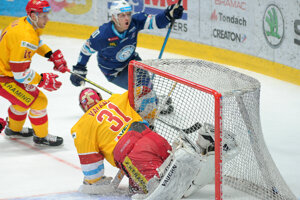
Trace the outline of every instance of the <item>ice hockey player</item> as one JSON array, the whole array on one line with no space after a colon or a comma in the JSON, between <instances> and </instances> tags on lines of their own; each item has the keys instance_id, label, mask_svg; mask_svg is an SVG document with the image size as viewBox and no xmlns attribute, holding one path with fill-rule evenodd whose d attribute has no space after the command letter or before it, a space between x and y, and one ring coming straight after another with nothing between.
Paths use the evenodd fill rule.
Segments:
<instances>
[{"instance_id":1,"label":"ice hockey player","mask_svg":"<svg viewBox=\"0 0 300 200\"><path fill-rule=\"evenodd\" d=\"M183 13L183 7L176 4L171 5L163 12L156 15L152 15L144 13L137 13L132 16L132 7L126 0L117 0L112 2L109 12L111 16L111 21L100 26L98 30L96 30L84 44L81 50L77 64L73 67L72 71L86 78L87 72L87 64L91 55L96 52L98 52L97 58L98 66L105 76L108 81L126 89L128 88L128 65L131 60L141 60L141 59L136 51L138 32L144 29L158 29L165 28L170 22L172 18L177 19L181 18ZM84 81L75 75L71 75L70 79L73 85L78 86L83 85Z\"/></svg>"},{"instance_id":2,"label":"ice hockey player","mask_svg":"<svg viewBox=\"0 0 300 200\"><path fill-rule=\"evenodd\" d=\"M115 166L122 170L129 179L129 187L131 191L137 193L131 198L136 199L180 199L191 184L193 179L199 172L201 161L201 155L197 153L185 140L178 138L172 149L167 140L149 128L147 123L130 105L128 97L128 92L121 94L114 94L107 100L103 100L100 94L92 88L86 88L81 91L79 99L81 108L86 112L77 123L72 127L71 132L78 154L84 176L83 184L79 188L80 192L91 194L110 194L116 192L111 183L112 178L104 176L104 158L113 166ZM142 88L142 93L148 93L147 89Z\"/></svg>"},{"instance_id":3,"label":"ice hockey player","mask_svg":"<svg viewBox=\"0 0 300 200\"><path fill-rule=\"evenodd\" d=\"M64 73L68 68L65 60L60 50L52 51L47 45L43 43L40 37L42 30L46 25L48 21L48 15L51 9L47 0L30 0L26 6L27 16L20 18L13 22L6 28L2 32L0 39L0 95L12 103L8 110L9 123L4 132L7 136L14 137L16 136L27 137L33 136L33 141L37 144L42 144L52 146L57 146L63 144L63 138L48 134L47 98L43 92L38 89L38 87L50 91L54 91L60 88L62 83L56 79L58 75L51 73L45 73L39 74L30 67L32 57L37 53L46 58L54 64L54 70ZM29 118L33 128L23 128L27 115L29 109Z\"/></svg>"}]
</instances>

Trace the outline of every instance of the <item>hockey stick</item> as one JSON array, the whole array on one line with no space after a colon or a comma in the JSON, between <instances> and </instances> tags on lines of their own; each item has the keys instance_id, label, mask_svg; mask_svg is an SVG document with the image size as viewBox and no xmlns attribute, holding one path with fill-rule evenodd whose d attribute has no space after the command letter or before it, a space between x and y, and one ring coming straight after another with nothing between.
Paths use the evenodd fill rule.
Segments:
<instances>
[{"instance_id":1,"label":"hockey stick","mask_svg":"<svg viewBox=\"0 0 300 200\"><path fill-rule=\"evenodd\" d=\"M193 133L194 132L198 130L202 127L202 124L199 122L197 122L191 126L187 128L183 129L181 129L163 120L159 118L155 118L159 121L165 124L178 131L182 131L187 134Z\"/></svg>"},{"instance_id":2,"label":"hockey stick","mask_svg":"<svg viewBox=\"0 0 300 200\"><path fill-rule=\"evenodd\" d=\"M173 26L175 22L175 18L172 18L171 21L171 23L168 29L168 31L164 40L164 42L159 55L158 59L161 59L163 53L168 40L170 34ZM161 106L162 108L164 104L165 105L168 99L169 98L176 87L177 86L177 82L175 82L169 92L167 96L158 109L157 113L160 113L161 109ZM177 3L178 6L180 6L182 0L179 0ZM152 76L152 80L154 79L155 75L154 73Z\"/></svg>"},{"instance_id":3,"label":"hockey stick","mask_svg":"<svg viewBox=\"0 0 300 200\"><path fill-rule=\"evenodd\" d=\"M114 189L117 189L124 176L124 172L120 169L115 176L111 183L111 184Z\"/></svg>"},{"instance_id":4,"label":"hockey stick","mask_svg":"<svg viewBox=\"0 0 300 200\"><path fill-rule=\"evenodd\" d=\"M168 29L168 31L165 38L164 42L159 55L158 59L161 59L163 53L167 42L173 26L175 21L175 18L172 18L171 21L171 23ZM179 0L177 3L178 7L179 6L181 5L181 1L183 0Z\"/></svg>"},{"instance_id":5,"label":"hockey stick","mask_svg":"<svg viewBox=\"0 0 300 200\"><path fill-rule=\"evenodd\" d=\"M105 92L106 92L111 95L113 94L112 92L101 86L82 76L78 74L71 71L72 70L68 70L66 71L74 75L75 75L85 81L91 84Z\"/></svg>"},{"instance_id":6,"label":"hockey stick","mask_svg":"<svg viewBox=\"0 0 300 200\"><path fill-rule=\"evenodd\" d=\"M159 118L157 118L157 120L176 130L181 133L184 138L194 149L197 153L200 153L201 151L199 147L193 143L187 135L194 132L198 130L202 127L201 123L197 122L193 125L188 128L184 129L181 129Z\"/></svg>"}]
</instances>

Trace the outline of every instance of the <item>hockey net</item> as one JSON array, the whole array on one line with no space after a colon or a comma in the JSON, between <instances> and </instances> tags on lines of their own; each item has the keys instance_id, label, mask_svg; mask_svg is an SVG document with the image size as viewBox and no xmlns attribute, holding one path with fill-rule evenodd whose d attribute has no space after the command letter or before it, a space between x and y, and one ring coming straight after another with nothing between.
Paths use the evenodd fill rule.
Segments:
<instances>
[{"instance_id":1,"label":"hockey net","mask_svg":"<svg viewBox=\"0 0 300 200\"><path fill-rule=\"evenodd\" d=\"M290 190L277 169L265 144L261 127L259 111L260 89L260 84L256 79L232 70L218 64L200 60L186 59L163 59L161 60L149 60L140 62L132 61L129 66L129 97L131 105L137 109L135 106L141 97L139 87L145 84L155 92L158 98L157 105L158 109L156 119L153 123L156 132L163 136L171 143L179 134L180 130L185 130L200 122L202 124L207 123L213 125L215 132L215 182L203 188L210 187L211 194L205 197L211 199L274 199L279 200L296 198ZM239 153L229 160L225 159L226 154L223 142L223 136L225 132L230 132L234 137L237 147L235 150ZM170 96L172 100L171 104L174 109L171 113L164 115L160 114L160 110L168 107L168 100ZM195 130L188 131L187 136L194 144L197 139L198 131L196 126Z\"/></svg>"}]
</instances>

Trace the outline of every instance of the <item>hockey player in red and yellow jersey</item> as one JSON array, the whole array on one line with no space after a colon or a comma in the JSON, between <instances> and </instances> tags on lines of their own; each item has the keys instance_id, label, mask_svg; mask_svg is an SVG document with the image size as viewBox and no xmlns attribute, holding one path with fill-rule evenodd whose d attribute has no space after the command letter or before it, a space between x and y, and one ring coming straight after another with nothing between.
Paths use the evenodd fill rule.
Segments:
<instances>
[{"instance_id":1,"label":"hockey player in red and yellow jersey","mask_svg":"<svg viewBox=\"0 0 300 200\"><path fill-rule=\"evenodd\" d=\"M146 186L149 180L155 176L160 177L156 169L160 166L169 155L168 151L172 149L167 141L162 137L148 128L148 124L130 105L128 97L128 92L121 94L114 94L107 100L102 100L101 96L94 89L88 88L83 90L80 95L80 104L85 113L77 123L73 127L71 131L74 142L78 152L81 165L84 176L84 183L79 190L85 193L98 194L111 191L110 182L112 178L104 176L104 158L112 165L124 170L130 181L130 185L134 187L139 188L144 192L147 191ZM150 166L144 164L152 162Z\"/></svg>"},{"instance_id":2,"label":"hockey player in red and yellow jersey","mask_svg":"<svg viewBox=\"0 0 300 200\"><path fill-rule=\"evenodd\" d=\"M32 136L34 132L33 141L38 144L43 144L52 146L56 146L63 143L63 138L48 134L47 99L43 92L36 87L44 88L49 91L54 91L60 88L62 83L57 80L58 75L51 73L45 73L39 74L30 67L32 57L37 53L42 56L46 57L50 61L54 63L54 70L64 73L68 70L66 62L60 50L53 52L47 45L43 43L40 37L42 30L46 25L48 21L48 14L51 9L47 0L30 0L26 7L27 16L19 18L2 31L0 38L0 95L10 101L12 105L8 108L9 123L4 132L7 136L18 136L27 137ZM23 127L29 109L29 118L33 129Z\"/></svg>"},{"instance_id":3,"label":"hockey player in red and yellow jersey","mask_svg":"<svg viewBox=\"0 0 300 200\"><path fill-rule=\"evenodd\" d=\"M199 173L201 166L201 156L189 142L181 137L175 140L172 148L167 140L152 130L148 126L148 122L142 119L152 120L155 119L156 109L156 102L150 99L157 99L154 91L144 86L136 87L138 98L134 103L138 113L131 107L128 96L128 92L121 94L114 94L107 100L102 100L100 94L96 91L90 88L83 89L80 94L80 105L85 113L77 123L73 127L71 131L78 154L84 176L84 181L79 190L84 193L93 194L107 194L115 192L115 185L111 182L112 178L104 176L104 159L121 170L129 179L129 188L131 192L138 193L132 196L132 199L147 199L151 200L162 199L180 199L188 189L195 178ZM146 101L138 101L142 99Z\"/></svg>"}]
</instances>

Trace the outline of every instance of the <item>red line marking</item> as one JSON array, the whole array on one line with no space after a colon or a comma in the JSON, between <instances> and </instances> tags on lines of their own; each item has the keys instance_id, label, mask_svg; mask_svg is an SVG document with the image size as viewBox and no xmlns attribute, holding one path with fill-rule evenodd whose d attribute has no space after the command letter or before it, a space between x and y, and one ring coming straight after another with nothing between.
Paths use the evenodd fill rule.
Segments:
<instances>
[{"instance_id":1,"label":"red line marking","mask_svg":"<svg viewBox=\"0 0 300 200\"><path fill-rule=\"evenodd\" d=\"M25 142L24 142L17 138L8 138L11 140L27 147L35 151L45 155L51 158L52 158L57 161L67 165L75 169L80 170L81 170L81 168L71 163L53 155L37 148ZM49 193L36 195L24 197L18 197L10 198L0 199L1 200L18 199L33 197L39 197L49 195L60 194L76 192L78 191L66 191L68 192L63 192ZM4 133L0 133L1 136L5 137Z\"/></svg>"},{"instance_id":2,"label":"red line marking","mask_svg":"<svg viewBox=\"0 0 300 200\"><path fill-rule=\"evenodd\" d=\"M25 142L24 142L17 138L10 138L10 140L14 141L27 147L35 151L45 155L52 158L57 161L67 165L75 169L80 170L82 169L76 165L73 164L67 161L53 155L37 148L38 147L35 147ZM4 136L3 134L0 135Z\"/></svg>"}]
</instances>

